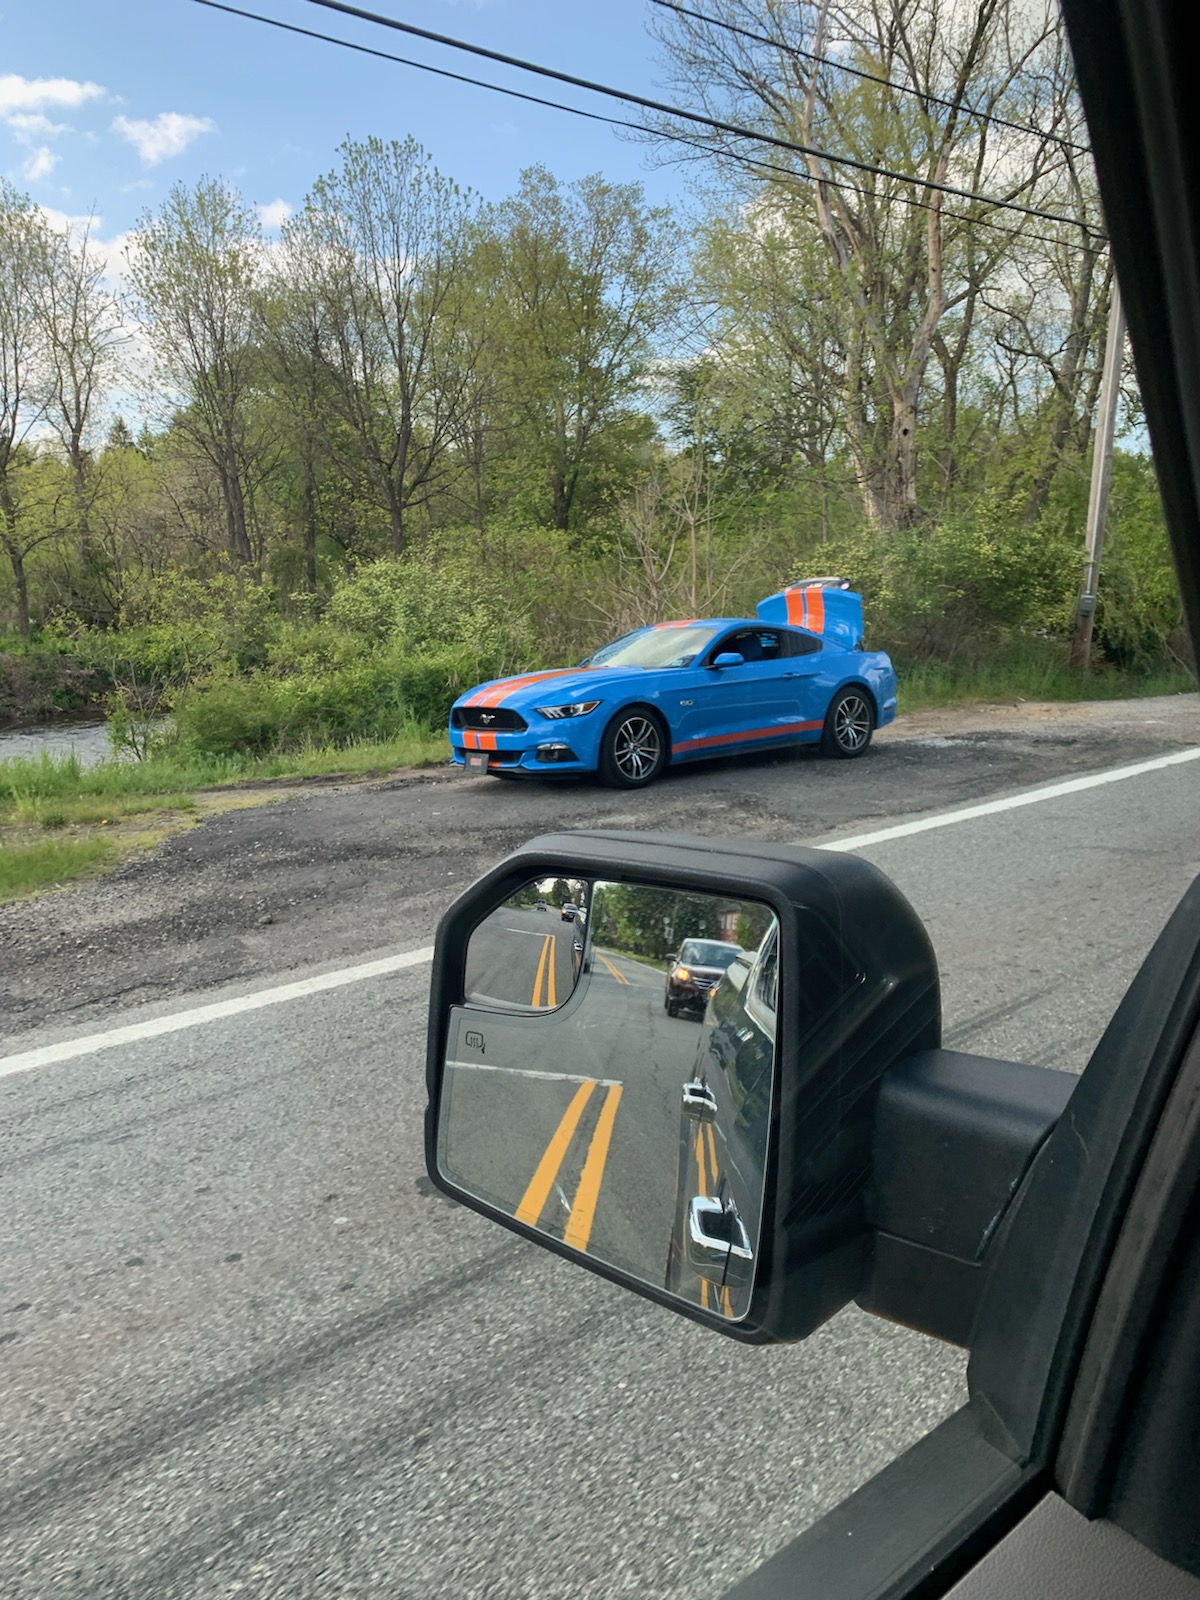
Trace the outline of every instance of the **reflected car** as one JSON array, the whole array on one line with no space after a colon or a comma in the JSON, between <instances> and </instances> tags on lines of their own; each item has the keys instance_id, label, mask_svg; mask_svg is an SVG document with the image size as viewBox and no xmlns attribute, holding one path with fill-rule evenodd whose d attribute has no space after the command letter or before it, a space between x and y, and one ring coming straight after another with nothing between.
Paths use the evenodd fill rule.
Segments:
<instances>
[{"instance_id":1,"label":"reflected car","mask_svg":"<svg viewBox=\"0 0 1200 1600\"><path fill-rule=\"evenodd\" d=\"M578 914L578 907L572 902L568 901L563 904L561 908L561 920L570 922L575 920Z\"/></svg>"},{"instance_id":2,"label":"reflected car","mask_svg":"<svg viewBox=\"0 0 1200 1600\"><path fill-rule=\"evenodd\" d=\"M609 643L575 667L525 674L477 685L454 702L449 727L452 760L472 774L542 777L594 774L611 787L636 788L654 781L668 766L691 760L811 743L831 757L854 758L866 752L875 729L893 721L896 709L896 676L888 655L864 650L862 601L845 580L823 579L793 585L761 601L755 617L665 622L637 629Z\"/></svg>"},{"instance_id":3,"label":"reflected car","mask_svg":"<svg viewBox=\"0 0 1200 1600\"><path fill-rule=\"evenodd\" d=\"M664 1008L673 1018L682 1012L703 1015L710 994L737 956L743 953L741 947L735 943L708 939L687 939L681 946L679 952L670 956L664 998Z\"/></svg>"}]
</instances>

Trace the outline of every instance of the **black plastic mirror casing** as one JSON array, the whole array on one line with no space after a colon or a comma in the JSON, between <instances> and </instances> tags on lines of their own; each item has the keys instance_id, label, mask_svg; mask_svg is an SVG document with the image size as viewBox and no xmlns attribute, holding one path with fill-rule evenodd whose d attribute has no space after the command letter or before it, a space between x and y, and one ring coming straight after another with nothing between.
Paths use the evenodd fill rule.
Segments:
<instances>
[{"instance_id":1,"label":"black plastic mirror casing","mask_svg":"<svg viewBox=\"0 0 1200 1600\"><path fill-rule=\"evenodd\" d=\"M871 1170L875 1093L886 1068L913 1051L937 1048L940 1038L940 994L935 957L924 927L908 902L879 870L854 855L762 843L735 844L680 835L582 831L543 836L522 847L464 893L445 913L436 937L428 1034L426 1152L430 1180L454 1199L642 1294L742 1341L761 1343L802 1338L852 1300L865 1287L872 1254L864 1199ZM449 1011L463 1002L467 939L484 915L533 878L553 875L645 883L730 895L767 904L779 920L781 941L776 1066L756 1285L746 1318L732 1323L567 1249L459 1188L438 1171L437 1136ZM813 954L829 994L801 993L803 952Z\"/></svg>"}]
</instances>

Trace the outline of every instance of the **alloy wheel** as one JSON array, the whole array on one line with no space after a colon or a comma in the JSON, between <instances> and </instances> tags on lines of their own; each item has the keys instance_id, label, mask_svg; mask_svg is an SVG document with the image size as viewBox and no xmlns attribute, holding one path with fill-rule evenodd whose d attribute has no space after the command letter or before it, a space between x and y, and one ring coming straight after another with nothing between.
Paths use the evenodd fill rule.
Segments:
<instances>
[{"instance_id":1,"label":"alloy wheel","mask_svg":"<svg viewBox=\"0 0 1200 1600\"><path fill-rule=\"evenodd\" d=\"M846 752L856 752L865 747L871 733L872 719L870 707L862 696L852 693L842 696L834 711L834 737L839 747Z\"/></svg>"},{"instance_id":2,"label":"alloy wheel","mask_svg":"<svg viewBox=\"0 0 1200 1600\"><path fill-rule=\"evenodd\" d=\"M662 741L658 726L649 718L640 715L628 717L617 729L613 743L613 761L621 776L630 783L640 783L652 776L661 759Z\"/></svg>"}]
</instances>

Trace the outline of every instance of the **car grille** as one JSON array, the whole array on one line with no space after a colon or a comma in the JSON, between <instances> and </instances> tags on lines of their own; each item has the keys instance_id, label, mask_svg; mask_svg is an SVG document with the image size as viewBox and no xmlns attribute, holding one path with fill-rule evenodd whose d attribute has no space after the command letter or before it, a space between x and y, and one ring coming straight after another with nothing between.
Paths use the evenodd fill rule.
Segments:
<instances>
[{"instance_id":1,"label":"car grille","mask_svg":"<svg viewBox=\"0 0 1200 1600\"><path fill-rule=\"evenodd\" d=\"M522 732L527 730L527 722L518 712L509 709L465 706L454 708L451 718L451 725L456 728L501 732Z\"/></svg>"}]
</instances>

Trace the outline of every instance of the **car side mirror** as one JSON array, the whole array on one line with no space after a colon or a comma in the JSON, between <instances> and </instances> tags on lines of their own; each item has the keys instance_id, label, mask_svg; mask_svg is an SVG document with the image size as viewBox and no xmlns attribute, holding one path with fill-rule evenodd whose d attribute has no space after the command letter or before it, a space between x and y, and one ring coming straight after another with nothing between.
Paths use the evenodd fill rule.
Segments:
<instances>
[{"instance_id":1,"label":"car side mirror","mask_svg":"<svg viewBox=\"0 0 1200 1600\"><path fill-rule=\"evenodd\" d=\"M434 1184L461 1202L648 1297L748 1341L802 1338L869 1283L873 1236L868 1217L877 1090L889 1066L940 1043L939 977L929 940L913 909L881 872L857 856L639 834L576 833L534 840L491 872L450 907L437 933L429 1030L427 1160ZM589 917L578 957L528 908L558 879L587 894ZM667 936L683 932L703 959L681 972L656 965Z\"/></svg>"},{"instance_id":2,"label":"car side mirror","mask_svg":"<svg viewBox=\"0 0 1200 1600\"><path fill-rule=\"evenodd\" d=\"M744 664L744 658L740 653L730 652L722 652L715 657L710 664L712 668L717 669L739 666Z\"/></svg>"}]
</instances>

